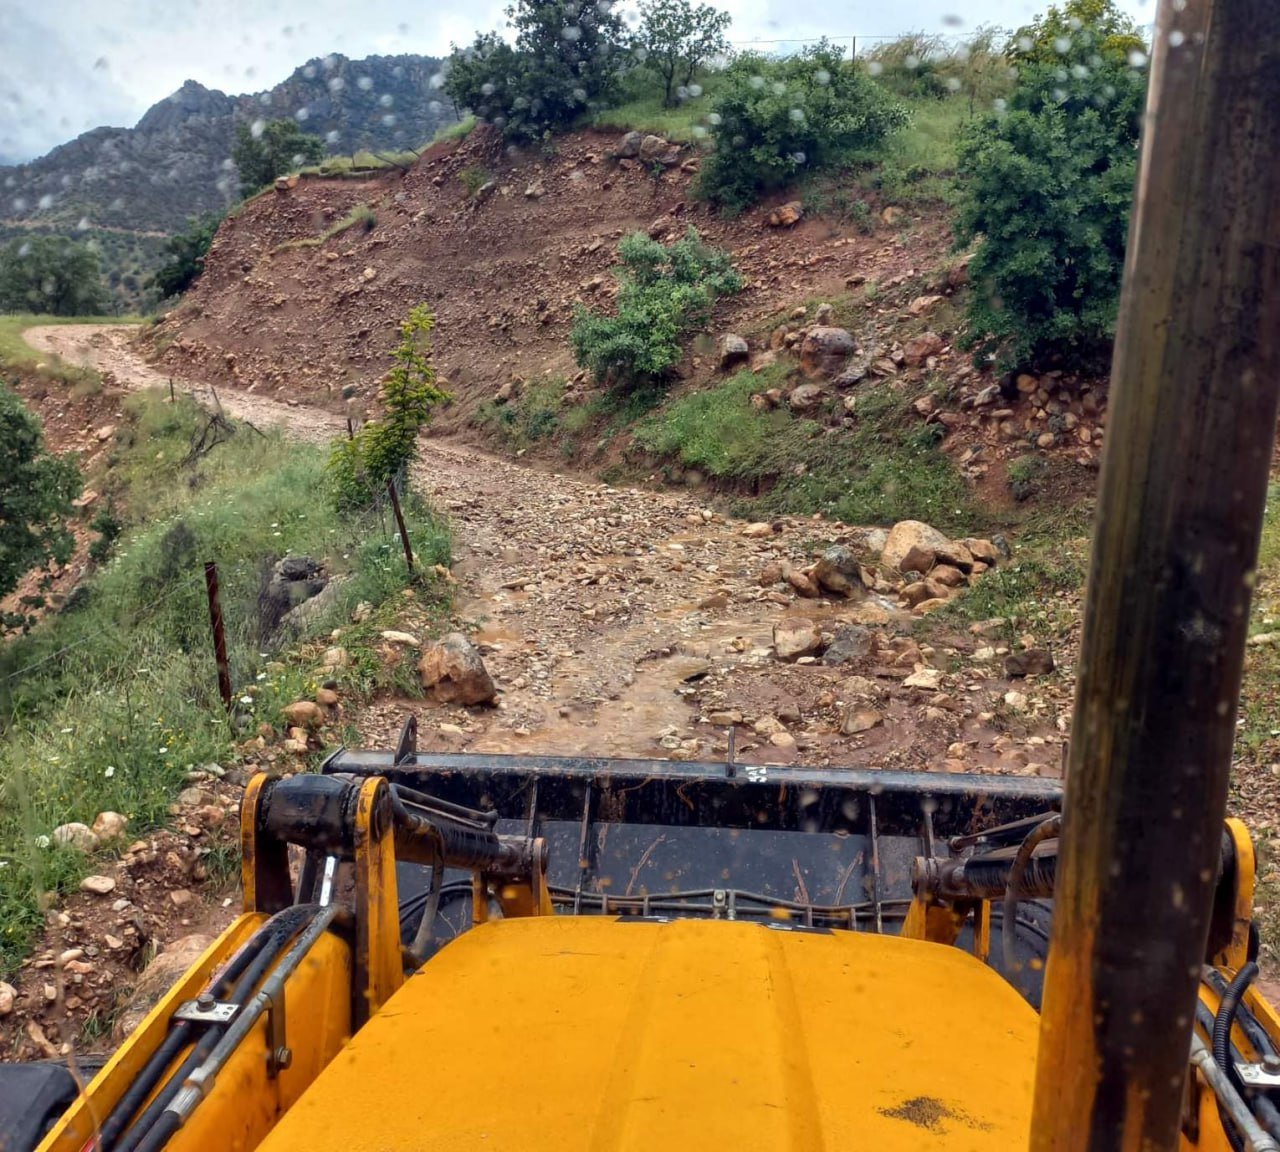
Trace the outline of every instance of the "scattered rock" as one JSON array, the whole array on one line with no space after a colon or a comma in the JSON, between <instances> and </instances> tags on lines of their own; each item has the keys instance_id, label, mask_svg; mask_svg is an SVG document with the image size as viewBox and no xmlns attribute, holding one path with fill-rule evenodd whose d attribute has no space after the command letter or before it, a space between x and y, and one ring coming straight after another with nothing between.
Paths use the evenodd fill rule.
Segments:
<instances>
[{"instance_id":1,"label":"scattered rock","mask_svg":"<svg viewBox=\"0 0 1280 1152\"><path fill-rule=\"evenodd\" d=\"M322 687L315 692L315 702L325 708L332 708L338 706L339 702L339 695L336 690L330 688Z\"/></svg>"},{"instance_id":2,"label":"scattered rock","mask_svg":"<svg viewBox=\"0 0 1280 1152\"><path fill-rule=\"evenodd\" d=\"M116 880L112 877L101 875L92 875L84 877L79 885L81 890L97 895L108 895L116 888Z\"/></svg>"},{"instance_id":3,"label":"scattered rock","mask_svg":"<svg viewBox=\"0 0 1280 1152\"><path fill-rule=\"evenodd\" d=\"M931 578L927 578L905 585L901 594L904 601L913 608L928 600L940 599L945 600L949 594L946 587Z\"/></svg>"},{"instance_id":4,"label":"scattered rock","mask_svg":"<svg viewBox=\"0 0 1280 1152\"><path fill-rule=\"evenodd\" d=\"M772 524L765 522L754 522L746 526L741 530L740 535L749 539L759 539L768 537L774 535L774 530Z\"/></svg>"},{"instance_id":5,"label":"scattered rock","mask_svg":"<svg viewBox=\"0 0 1280 1152\"><path fill-rule=\"evenodd\" d=\"M902 687L917 688L936 691L941 688L942 671L931 668L920 668L902 681Z\"/></svg>"},{"instance_id":6,"label":"scattered rock","mask_svg":"<svg viewBox=\"0 0 1280 1152\"><path fill-rule=\"evenodd\" d=\"M827 394L826 389L820 384L802 384L795 388L787 397L788 406L795 412L808 412L818 407Z\"/></svg>"},{"instance_id":7,"label":"scattered rock","mask_svg":"<svg viewBox=\"0 0 1280 1152\"><path fill-rule=\"evenodd\" d=\"M322 663L325 670L334 671L345 668L349 665L349 656L344 647L334 646L325 650Z\"/></svg>"},{"instance_id":8,"label":"scattered rock","mask_svg":"<svg viewBox=\"0 0 1280 1152\"><path fill-rule=\"evenodd\" d=\"M98 847L98 838L95 834L87 825L77 822L70 822L54 828L52 836L55 843L87 853L93 852Z\"/></svg>"},{"instance_id":9,"label":"scattered rock","mask_svg":"<svg viewBox=\"0 0 1280 1152\"><path fill-rule=\"evenodd\" d=\"M804 218L804 207L802 201L796 200L786 203L770 212L765 223L774 228L791 228Z\"/></svg>"},{"instance_id":10,"label":"scattered rock","mask_svg":"<svg viewBox=\"0 0 1280 1152\"><path fill-rule=\"evenodd\" d=\"M884 566L902 572L902 563L913 548L930 551L939 556L951 546L951 541L937 529L921 521L907 520L898 523L890 530L881 554L881 562Z\"/></svg>"},{"instance_id":11,"label":"scattered rock","mask_svg":"<svg viewBox=\"0 0 1280 1152\"><path fill-rule=\"evenodd\" d=\"M910 367L920 367L924 365L929 357L937 356L945 346L945 342L940 335L930 330L907 342L903 349L903 355L904 363Z\"/></svg>"},{"instance_id":12,"label":"scattered rock","mask_svg":"<svg viewBox=\"0 0 1280 1152\"><path fill-rule=\"evenodd\" d=\"M974 538L966 538L958 542L965 547L976 561L980 561L991 566L996 566L1001 558L995 544L989 540Z\"/></svg>"},{"instance_id":13,"label":"scattered rock","mask_svg":"<svg viewBox=\"0 0 1280 1152\"><path fill-rule=\"evenodd\" d=\"M883 715L875 709L849 707L844 710L841 721L840 730L843 735L854 735L868 731L882 724L884 719Z\"/></svg>"},{"instance_id":14,"label":"scattered rock","mask_svg":"<svg viewBox=\"0 0 1280 1152\"><path fill-rule=\"evenodd\" d=\"M923 295L912 300L908 307L910 314L914 316L920 316L931 309L944 298L940 295Z\"/></svg>"},{"instance_id":15,"label":"scattered rock","mask_svg":"<svg viewBox=\"0 0 1280 1152\"><path fill-rule=\"evenodd\" d=\"M779 561L771 561L762 569L759 579L759 584L763 587L769 587L784 580L788 569Z\"/></svg>"},{"instance_id":16,"label":"scattered rock","mask_svg":"<svg viewBox=\"0 0 1280 1152\"><path fill-rule=\"evenodd\" d=\"M1010 678L1018 678L1051 674L1055 668L1055 662L1051 653L1046 649L1030 649L1020 652L1012 653L1006 657L1004 662L1006 675Z\"/></svg>"},{"instance_id":17,"label":"scattered rock","mask_svg":"<svg viewBox=\"0 0 1280 1152\"><path fill-rule=\"evenodd\" d=\"M881 219L884 224L891 226L904 222L906 218L906 211L900 207L894 206L888 206L881 213Z\"/></svg>"},{"instance_id":18,"label":"scattered rock","mask_svg":"<svg viewBox=\"0 0 1280 1152\"><path fill-rule=\"evenodd\" d=\"M780 749L787 750L793 750L798 746L795 737L790 733L786 731L772 733L769 738L770 744Z\"/></svg>"},{"instance_id":19,"label":"scattered rock","mask_svg":"<svg viewBox=\"0 0 1280 1152\"><path fill-rule=\"evenodd\" d=\"M174 906L180 908L185 907L195 901L196 897L189 889L176 889L169 892L169 896L170 900Z\"/></svg>"},{"instance_id":20,"label":"scattered rock","mask_svg":"<svg viewBox=\"0 0 1280 1152\"><path fill-rule=\"evenodd\" d=\"M92 833L100 843L108 843L123 837L128 825L128 818L119 813L108 811L103 811L96 817L92 826Z\"/></svg>"},{"instance_id":21,"label":"scattered rock","mask_svg":"<svg viewBox=\"0 0 1280 1152\"><path fill-rule=\"evenodd\" d=\"M959 569L949 564L937 564L928 574L931 579L948 588L955 588L963 586L966 582L966 575Z\"/></svg>"},{"instance_id":22,"label":"scattered rock","mask_svg":"<svg viewBox=\"0 0 1280 1152\"><path fill-rule=\"evenodd\" d=\"M730 710L711 713L708 717L708 722L712 725L718 727L729 727L743 723L743 716L740 711Z\"/></svg>"},{"instance_id":23,"label":"scattered rock","mask_svg":"<svg viewBox=\"0 0 1280 1152\"><path fill-rule=\"evenodd\" d=\"M496 698L496 688L478 651L464 635L450 632L425 653L419 664L419 672L423 688L430 693L437 702L470 706L490 703Z\"/></svg>"},{"instance_id":24,"label":"scattered rock","mask_svg":"<svg viewBox=\"0 0 1280 1152\"><path fill-rule=\"evenodd\" d=\"M834 311L833 306L829 303L824 302L819 304L815 313L815 323L820 326L829 325L833 319L834 315Z\"/></svg>"},{"instance_id":25,"label":"scattered rock","mask_svg":"<svg viewBox=\"0 0 1280 1152\"><path fill-rule=\"evenodd\" d=\"M17 995L16 989L11 985L4 982L0 982L0 1018L7 1016L13 1011L14 1006Z\"/></svg>"},{"instance_id":26,"label":"scattered rock","mask_svg":"<svg viewBox=\"0 0 1280 1152\"><path fill-rule=\"evenodd\" d=\"M327 716L323 708L315 702L310 700L298 700L288 705L282 710L282 714L290 726L311 730L317 729L325 723Z\"/></svg>"},{"instance_id":27,"label":"scattered rock","mask_svg":"<svg viewBox=\"0 0 1280 1152\"><path fill-rule=\"evenodd\" d=\"M782 621L773 627L773 639L775 652L779 660L793 661L801 657L818 654L822 646L822 630L815 621L805 618L795 618Z\"/></svg>"},{"instance_id":28,"label":"scattered rock","mask_svg":"<svg viewBox=\"0 0 1280 1152\"><path fill-rule=\"evenodd\" d=\"M805 375L810 377L833 376L839 373L848 359L856 350L856 344L853 337L846 329L826 326L816 326L808 330L801 345L800 366Z\"/></svg>"},{"instance_id":29,"label":"scattered rock","mask_svg":"<svg viewBox=\"0 0 1280 1152\"><path fill-rule=\"evenodd\" d=\"M535 200L540 199L546 195L546 189L542 181L538 180L529 184L526 188L524 194L525 198Z\"/></svg>"},{"instance_id":30,"label":"scattered rock","mask_svg":"<svg viewBox=\"0 0 1280 1152\"><path fill-rule=\"evenodd\" d=\"M1020 713L1026 711L1029 705L1028 697L1025 694L1012 690L1004 694L1003 700L1006 705L1014 711Z\"/></svg>"},{"instance_id":31,"label":"scattered rock","mask_svg":"<svg viewBox=\"0 0 1280 1152\"><path fill-rule=\"evenodd\" d=\"M614 153L614 157L631 159L639 156L644 136L638 131L629 131L621 138L617 149Z\"/></svg>"},{"instance_id":32,"label":"scattered rock","mask_svg":"<svg viewBox=\"0 0 1280 1152\"><path fill-rule=\"evenodd\" d=\"M644 136L641 142L638 154L638 158L644 163L652 163L666 160L667 154L671 148L670 142L659 136L650 134Z\"/></svg>"},{"instance_id":33,"label":"scattered rock","mask_svg":"<svg viewBox=\"0 0 1280 1152\"><path fill-rule=\"evenodd\" d=\"M384 630L380 634L382 640L395 645L401 645L411 647L417 647L420 643L419 639L415 636L406 632L394 630Z\"/></svg>"},{"instance_id":34,"label":"scattered rock","mask_svg":"<svg viewBox=\"0 0 1280 1152\"><path fill-rule=\"evenodd\" d=\"M903 574L912 573L926 574L931 571L936 562L936 555L932 549L922 547L918 545L913 545L899 562L898 567Z\"/></svg>"},{"instance_id":35,"label":"scattered rock","mask_svg":"<svg viewBox=\"0 0 1280 1152\"><path fill-rule=\"evenodd\" d=\"M840 628L835 634L822 656L822 664L835 666L866 658L875 648L875 635L866 627L855 625Z\"/></svg>"},{"instance_id":36,"label":"scattered rock","mask_svg":"<svg viewBox=\"0 0 1280 1152\"><path fill-rule=\"evenodd\" d=\"M750 350L747 341L739 335L731 333L726 333L719 338L717 345L717 363L720 371L727 371L748 361L750 357Z\"/></svg>"},{"instance_id":37,"label":"scattered rock","mask_svg":"<svg viewBox=\"0 0 1280 1152\"><path fill-rule=\"evenodd\" d=\"M799 595L805 598L815 599L820 597L822 591L806 572L796 569L792 569L786 575L786 580Z\"/></svg>"}]
</instances>

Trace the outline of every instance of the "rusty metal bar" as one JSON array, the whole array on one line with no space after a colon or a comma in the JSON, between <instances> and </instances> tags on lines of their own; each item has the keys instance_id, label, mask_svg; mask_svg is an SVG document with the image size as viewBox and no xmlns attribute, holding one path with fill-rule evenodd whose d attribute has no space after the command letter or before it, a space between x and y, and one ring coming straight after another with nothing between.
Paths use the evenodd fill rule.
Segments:
<instances>
[{"instance_id":1,"label":"rusty metal bar","mask_svg":"<svg viewBox=\"0 0 1280 1152\"><path fill-rule=\"evenodd\" d=\"M1036 1152L1170 1149L1176 1146L1199 970L1204 954L1222 827L1250 601L1280 390L1280 33L1274 0L1162 0L1156 29L1147 117L1114 358L1112 400L1087 601L1050 958L1044 996L1031 1145Z\"/></svg>"},{"instance_id":2,"label":"rusty metal bar","mask_svg":"<svg viewBox=\"0 0 1280 1152\"><path fill-rule=\"evenodd\" d=\"M217 566L215 562L205 562L204 569L211 626L213 635L219 690L223 705L229 713L233 709L232 688L229 666L224 621L220 600Z\"/></svg>"}]
</instances>

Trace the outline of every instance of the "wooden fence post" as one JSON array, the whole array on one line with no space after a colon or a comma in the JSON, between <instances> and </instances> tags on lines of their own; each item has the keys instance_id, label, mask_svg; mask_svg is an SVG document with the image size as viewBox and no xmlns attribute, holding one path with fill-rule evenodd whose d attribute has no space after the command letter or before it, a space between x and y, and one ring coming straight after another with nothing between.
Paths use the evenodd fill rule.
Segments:
<instances>
[{"instance_id":1,"label":"wooden fence post","mask_svg":"<svg viewBox=\"0 0 1280 1152\"><path fill-rule=\"evenodd\" d=\"M405 554L408 571L411 577L414 571L414 560L410 541L398 498L394 481L390 481L387 486L395 518Z\"/></svg>"},{"instance_id":2,"label":"wooden fence post","mask_svg":"<svg viewBox=\"0 0 1280 1152\"><path fill-rule=\"evenodd\" d=\"M205 578L217 668L219 692L226 709L230 713L233 707L232 688L229 667L224 622L220 601L217 566L215 562L206 562L204 566Z\"/></svg>"}]
</instances>

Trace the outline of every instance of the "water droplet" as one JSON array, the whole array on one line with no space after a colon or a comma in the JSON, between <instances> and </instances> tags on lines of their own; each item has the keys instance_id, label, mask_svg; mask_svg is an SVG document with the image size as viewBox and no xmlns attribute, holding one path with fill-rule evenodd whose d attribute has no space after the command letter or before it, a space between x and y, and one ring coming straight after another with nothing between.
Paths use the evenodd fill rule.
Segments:
<instances>
[{"instance_id":1,"label":"water droplet","mask_svg":"<svg viewBox=\"0 0 1280 1152\"><path fill-rule=\"evenodd\" d=\"M54 202L54 197L50 194L46 194L40 197L37 205L39 209L44 210L51 208Z\"/></svg>"},{"instance_id":2,"label":"water droplet","mask_svg":"<svg viewBox=\"0 0 1280 1152\"><path fill-rule=\"evenodd\" d=\"M883 71L883 67L878 61L871 61L867 67L869 75L873 76L873 77L881 75Z\"/></svg>"},{"instance_id":3,"label":"water droplet","mask_svg":"<svg viewBox=\"0 0 1280 1152\"><path fill-rule=\"evenodd\" d=\"M303 74L304 78L309 80L314 79L317 73L314 65L308 64L303 69Z\"/></svg>"},{"instance_id":4,"label":"water droplet","mask_svg":"<svg viewBox=\"0 0 1280 1152\"><path fill-rule=\"evenodd\" d=\"M381 117L381 123L386 127L393 127L397 121L397 116L393 113L389 113Z\"/></svg>"},{"instance_id":5,"label":"water droplet","mask_svg":"<svg viewBox=\"0 0 1280 1152\"><path fill-rule=\"evenodd\" d=\"M825 86L830 83L831 77L830 72L824 69L819 69L815 74L814 80L820 85Z\"/></svg>"},{"instance_id":6,"label":"water droplet","mask_svg":"<svg viewBox=\"0 0 1280 1152\"><path fill-rule=\"evenodd\" d=\"M1145 52L1139 50L1135 50L1129 53L1128 60L1130 66L1136 69L1145 67L1147 63L1148 58Z\"/></svg>"},{"instance_id":7,"label":"water droplet","mask_svg":"<svg viewBox=\"0 0 1280 1152\"><path fill-rule=\"evenodd\" d=\"M712 112L708 114L707 119L708 123L713 127L718 126L722 123L722 115L716 112Z\"/></svg>"},{"instance_id":8,"label":"water droplet","mask_svg":"<svg viewBox=\"0 0 1280 1152\"><path fill-rule=\"evenodd\" d=\"M261 119L257 119L250 125L250 131L252 138L257 139L261 138L265 129L266 125L265 121Z\"/></svg>"},{"instance_id":9,"label":"water droplet","mask_svg":"<svg viewBox=\"0 0 1280 1152\"><path fill-rule=\"evenodd\" d=\"M295 119L300 122L304 122L310 117L310 111L308 107L304 106L295 111Z\"/></svg>"},{"instance_id":10,"label":"water droplet","mask_svg":"<svg viewBox=\"0 0 1280 1152\"><path fill-rule=\"evenodd\" d=\"M362 76L357 79L357 87L362 91L368 91L372 89L374 81L370 76Z\"/></svg>"},{"instance_id":11,"label":"water droplet","mask_svg":"<svg viewBox=\"0 0 1280 1152\"><path fill-rule=\"evenodd\" d=\"M918 55L909 53L904 58L903 62L906 69L913 71L920 67L921 59Z\"/></svg>"},{"instance_id":12,"label":"water droplet","mask_svg":"<svg viewBox=\"0 0 1280 1152\"><path fill-rule=\"evenodd\" d=\"M428 82L431 89L438 89L442 87L445 80L445 73L442 71L436 73L431 76Z\"/></svg>"},{"instance_id":13,"label":"water droplet","mask_svg":"<svg viewBox=\"0 0 1280 1152\"><path fill-rule=\"evenodd\" d=\"M1171 47L1180 47L1186 40L1185 34L1181 30L1175 29L1169 33L1168 41Z\"/></svg>"},{"instance_id":14,"label":"water droplet","mask_svg":"<svg viewBox=\"0 0 1280 1152\"><path fill-rule=\"evenodd\" d=\"M79 219L76 226L78 230L83 231L88 230L91 226L91 222L87 216L84 216Z\"/></svg>"},{"instance_id":15,"label":"water droplet","mask_svg":"<svg viewBox=\"0 0 1280 1152\"><path fill-rule=\"evenodd\" d=\"M326 143L331 146L338 144L340 139L340 132L336 130L330 130L325 137Z\"/></svg>"},{"instance_id":16,"label":"water droplet","mask_svg":"<svg viewBox=\"0 0 1280 1152\"><path fill-rule=\"evenodd\" d=\"M1081 64L1075 64L1071 70L1071 75L1076 79L1085 79L1089 74L1089 69L1085 66Z\"/></svg>"},{"instance_id":17,"label":"water droplet","mask_svg":"<svg viewBox=\"0 0 1280 1152\"><path fill-rule=\"evenodd\" d=\"M328 82L328 86L331 92L336 93L345 89L345 82L343 78L339 76L334 76Z\"/></svg>"},{"instance_id":18,"label":"water droplet","mask_svg":"<svg viewBox=\"0 0 1280 1152\"><path fill-rule=\"evenodd\" d=\"M321 62L325 71L333 71L338 65L338 57L334 54L328 54Z\"/></svg>"},{"instance_id":19,"label":"water droplet","mask_svg":"<svg viewBox=\"0 0 1280 1152\"><path fill-rule=\"evenodd\" d=\"M763 89L765 82L764 77L759 75L755 75L751 77L749 82L752 88L758 90Z\"/></svg>"},{"instance_id":20,"label":"water droplet","mask_svg":"<svg viewBox=\"0 0 1280 1152\"><path fill-rule=\"evenodd\" d=\"M960 79L951 76L947 81L947 87L950 92L959 92L962 86Z\"/></svg>"},{"instance_id":21,"label":"water droplet","mask_svg":"<svg viewBox=\"0 0 1280 1152\"><path fill-rule=\"evenodd\" d=\"M1066 36L1054 38L1053 47L1056 52L1061 55L1067 54L1070 50L1072 46L1072 41L1070 37Z\"/></svg>"},{"instance_id":22,"label":"water droplet","mask_svg":"<svg viewBox=\"0 0 1280 1152\"><path fill-rule=\"evenodd\" d=\"M803 109L796 107L789 110L789 118L796 123L803 123L805 119L805 115Z\"/></svg>"},{"instance_id":23,"label":"water droplet","mask_svg":"<svg viewBox=\"0 0 1280 1152\"><path fill-rule=\"evenodd\" d=\"M574 89L572 94L575 100L579 102L585 102L587 98L586 90L580 87Z\"/></svg>"},{"instance_id":24,"label":"water droplet","mask_svg":"<svg viewBox=\"0 0 1280 1152\"><path fill-rule=\"evenodd\" d=\"M378 101L380 106L388 108L394 104L394 96L389 93L385 93L380 96Z\"/></svg>"},{"instance_id":25,"label":"water droplet","mask_svg":"<svg viewBox=\"0 0 1280 1152\"><path fill-rule=\"evenodd\" d=\"M783 95L786 90L786 84L780 81L776 81L771 86L771 91L776 95Z\"/></svg>"},{"instance_id":26,"label":"water droplet","mask_svg":"<svg viewBox=\"0 0 1280 1152\"><path fill-rule=\"evenodd\" d=\"M1032 38L1024 35L1018 38L1018 47L1021 52L1026 53L1030 52L1034 46L1034 42Z\"/></svg>"},{"instance_id":27,"label":"water droplet","mask_svg":"<svg viewBox=\"0 0 1280 1152\"><path fill-rule=\"evenodd\" d=\"M496 89L494 84L490 82L486 82L481 87L481 94L487 97L493 95Z\"/></svg>"},{"instance_id":28,"label":"water droplet","mask_svg":"<svg viewBox=\"0 0 1280 1152\"><path fill-rule=\"evenodd\" d=\"M700 85L695 83L688 86L687 91L690 98L699 98L703 93L703 87Z\"/></svg>"},{"instance_id":29,"label":"water droplet","mask_svg":"<svg viewBox=\"0 0 1280 1152\"><path fill-rule=\"evenodd\" d=\"M575 42L581 39L582 33L581 28L577 25L567 25L561 30L561 35L564 40L571 42Z\"/></svg>"}]
</instances>

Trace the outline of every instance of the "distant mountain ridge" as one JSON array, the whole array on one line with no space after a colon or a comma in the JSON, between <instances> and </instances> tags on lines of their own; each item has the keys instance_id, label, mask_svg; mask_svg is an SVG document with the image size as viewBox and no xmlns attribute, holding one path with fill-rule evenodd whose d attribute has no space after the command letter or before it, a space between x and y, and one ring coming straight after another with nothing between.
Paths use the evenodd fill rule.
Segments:
<instances>
[{"instance_id":1,"label":"distant mountain ridge","mask_svg":"<svg viewBox=\"0 0 1280 1152\"><path fill-rule=\"evenodd\" d=\"M238 176L229 158L237 124L263 119L295 118L304 131L324 137L332 154L350 154L358 150L400 150L419 147L457 117L439 89L442 63L438 58L407 54L351 60L341 55L312 59L275 88L257 94L232 96L191 81L147 111L134 128L98 127L28 163L0 167L0 223L46 226L57 231L121 228L139 232L170 232L181 229L190 217L226 208L239 199Z\"/></svg>"}]
</instances>

